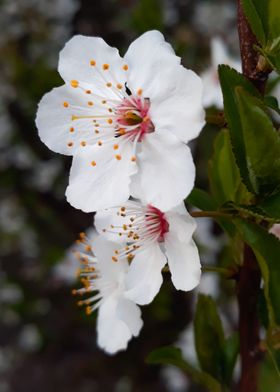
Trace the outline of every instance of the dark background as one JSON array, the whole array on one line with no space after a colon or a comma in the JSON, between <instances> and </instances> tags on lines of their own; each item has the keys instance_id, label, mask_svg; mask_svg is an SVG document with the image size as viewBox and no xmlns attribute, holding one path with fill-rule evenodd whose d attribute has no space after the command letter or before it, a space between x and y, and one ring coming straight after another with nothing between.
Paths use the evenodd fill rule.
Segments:
<instances>
[{"instance_id":1,"label":"dark background","mask_svg":"<svg viewBox=\"0 0 280 392\"><path fill-rule=\"evenodd\" d=\"M39 140L34 123L37 104L44 93L62 82L56 70L59 51L67 40L75 33L102 36L110 45L118 47L124 53L130 42L143 32L155 28L161 30L183 60L183 64L201 73L209 64L209 45L211 37L218 35L222 37L233 53L237 54L238 48L235 14L235 1L177 0L99 0L1 0L0 5L0 56L1 60L0 85L0 242L0 392L41 392L60 391L77 392L112 391L120 392L155 391L201 391L183 375L172 368L166 369L145 364L146 355L158 347L179 342L186 356L193 357L191 326L195 293L177 293L167 278L160 293L151 305L143 308L144 326L139 337L131 342L127 351L112 357L106 355L97 348L95 342L95 316L87 317L81 308L77 307L70 290L78 285L75 279L76 264L69 249L80 232L92 224L92 214L84 214L67 204L64 195L71 159L51 152ZM197 237L204 263L223 262L229 252L225 239L209 220L201 220ZM217 299L226 328L230 331L236 327L236 313L232 287L210 276L204 276L199 290L212 294ZM218 129L207 126L192 147L197 167L197 186L207 189L207 161L211 154L213 139ZM277 388L268 363L263 370L263 384L272 392Z\"/></svg>"}]
</instances>

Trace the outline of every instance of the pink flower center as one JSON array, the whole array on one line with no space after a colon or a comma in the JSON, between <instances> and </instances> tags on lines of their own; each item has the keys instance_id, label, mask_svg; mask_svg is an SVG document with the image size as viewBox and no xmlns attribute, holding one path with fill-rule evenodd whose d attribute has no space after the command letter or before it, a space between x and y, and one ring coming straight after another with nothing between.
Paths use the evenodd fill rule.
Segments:
<instances>
[{"instance_id":1,"label":"pink flower center","mask_svg":"<svg viewBox=\"0 0 280 392\"><path fill-rule=\"evenodd\" d=\"M154 131L154 126L149 116L150 100L146 98L142 99L144 98L130 96L129 98L125 98L122 102L116 109L115 113L117 118L116 121L119 127L116 132L117 136L125 135L133 141L137 139L137 141L142 141L145 134L149 133Z\"/></svg>"},{"instance_id":2,"label":"pink flower center","mask_svg":"<svg viewBox=\"0 0 280 392\"><path fill-rule=\"evenodd\" d=\"M148 205L146 212L145 218L147 230L151 236L157 236L157 241L159 242L163 242L164 240L164 236L169 230L169 225L167 221L164 213L155 207L151 205Z\"/></svg>"}]
</instances>

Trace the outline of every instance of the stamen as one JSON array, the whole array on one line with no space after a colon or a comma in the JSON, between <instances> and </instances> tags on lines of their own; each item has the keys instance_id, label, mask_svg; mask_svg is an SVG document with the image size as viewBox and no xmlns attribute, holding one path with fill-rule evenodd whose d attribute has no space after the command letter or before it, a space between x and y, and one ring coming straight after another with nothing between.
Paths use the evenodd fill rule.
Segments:
<instances>
[{"instance_id":1,"label":"stamen","mask_svg":"<svg viewBox=\"0 0 280 392\"><path fill-rule=\"evenodd\" d=\"M77 88L79 86L79 82L76 80L71 80L71 85L73 88Z\"/></svg>"}]
</instances>

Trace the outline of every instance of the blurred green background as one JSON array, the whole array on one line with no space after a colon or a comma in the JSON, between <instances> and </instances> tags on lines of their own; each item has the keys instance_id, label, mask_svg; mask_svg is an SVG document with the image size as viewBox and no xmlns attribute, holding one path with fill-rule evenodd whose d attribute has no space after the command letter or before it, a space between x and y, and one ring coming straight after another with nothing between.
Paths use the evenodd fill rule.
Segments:
<instances>
[{"instance_id":1,"label":"blurred green background","mask_svg":"<svg viewBox=\"0 0 280 392\"><path fill-rule=\"evenodd\" d=\"M123 54L130 42L143 32L150 29L160 29L181 57L184 65L200 73L208 67L210 62L209 44L212 37L221 36L233 54L238 55L235 0L102 0L1 0L0 5L0 57L1 61L0 118L0 242L0 392L41 392L60 391L77 392L112 391L120 392L141 391L203 391L184 375L172 367L165 368L146 365L144 360L151 351L163 345L176 344L182 347L185 356L195 363L191 323L196 293L177 293L167 279L160 293L151 305L143 308L144 327L139 338L132 341L127 351L112 357L107 356L95 346L95 316L88 317L76 305L76 300L71 294L71 288L78 286L75 277L76 263L71 253L72 245L81 230L86 230L92 223L93 216L74 209L65 200L64 195L71 159L51 152L40 142L34 122L37 104L44 93L63 82L56 71L59 51L74 33L102 36L110 45L118 47ZM233 254L224 237L209 219L201 219L199 223L196 239L200 247L203 263L210 264L225 263ZM205 273L198 291L211 294L217 300L226 330L236 330L237 316L236 305L233 298L233 286ZM213 150L213 140L219 129L207 126L192 146L197 168L197 186L207 189L207 162ZM269 359L262 368L262 391L280 391ZM235 371L238 380L238 365Z\"/></svg>"}]
</instances>

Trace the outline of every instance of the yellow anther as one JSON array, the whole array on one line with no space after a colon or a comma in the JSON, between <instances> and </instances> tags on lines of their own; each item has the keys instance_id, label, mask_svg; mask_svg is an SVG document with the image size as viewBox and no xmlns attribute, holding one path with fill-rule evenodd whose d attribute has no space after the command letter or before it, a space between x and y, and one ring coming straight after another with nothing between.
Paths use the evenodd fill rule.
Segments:
<instances>
[{"instance_id":1,"label":"yellow anther","mask_svg":"<svg viewBox=\"0 0 280 392\"><path fill-rule=\"evenodd\" d=\"M117 251L116 249L114 253L118 255L119 253L118 249Z\"/></svg>"},{"instance_id":2,"label":"yellow anther","mask_svg":"<svg viewBox=\"0 0 280 392\"><path fill-rule=\"evenodd\" d=\"M114 144L113 148L115 149L113 150L117 150L119 147L119 145L118 144Z\"/></svg>"},{"instance_id":3,"label":"yellow anther","mask_svg":"<svg viewBox=\"0 0 280 392\"><path fill-rule=\"evenodd\" d=\"M69 103L65 101L63 104L64 107L67 108L69 107Z\"/></svg>"},{"instance_id":4,"label":"yellow anther","mask_svg":"<svg viewBox=\"0 0 280 392\"><path fill-rule=\"evenodd\" d=\"M133 259L135 257L130 253L129 255L128 253L127 259L130 263Z\"/></svg>"},{"instance_id":5,"label":"yellow anther","mask_svg":"<svg viewBox=\"0 0 280 392\"><path fill-rule=\"evenodd\" d=\"M91 166L94 166L92 167L96 166L96 162L95 161L91 161Z\"/></svg>"},{"instance_id":6,"label":"yellow anther","mask_svg":"<svg viewBox=\"0 0 280 392\"><path fill-rule=\"evenodd\" d=\"M85 90L86 95L87 94L91 94L93 92L90 90Z\"/></svg>"},{"instance_id":7,"label":"yellow anther","mask_svg":"<svg viewBox=\"0 0 280 392\"><path fill-rule=\"evenodd\" d=\"M72 87L75 88L77 88L79 86L79 82L76 80L71 80L71 82L70 82Z\"/></svg>"},{"instance_id":8,"label":"yellow anther","mask_svg":"<svg viewBox=\"0 0 280 392\"><path fill-rule=\"evenodd\" d=\"M78 290L74 289L71 291L72 295L77 295L77 291Z\"/></svg>"},{"instance_id":9,"label":"yellow anther","mask_svg":"<svg viewBox=\"0 0 280 392\"><path fill-rule=\"evenodd\" d=\"M87 308L86 306L86 314L89 315L92 313L91 309L92 308L88 306Z\"/></svg>"},{"instance_id":10,"label":"yellow anther","mask_svg":"<svg viewBox=\"0 0 280 392\"><path fill-rule=\"evenodd\" d=\"M95 132L97 134L99 134L99 130L96 129Z\"/></svg>"},{"instance_id":11,"label":"yellow anther","mask_svg":"<svg viewBox=\"0 0 280 392\"><path fill-rule=\"evenodd\" d=\"M117 154L116 153L115 157L117 160L121 160L122 159L121 155Z\"/></svg>"},{"instance_id":12,"label":"yellow anther","mask_svg":"<svg viewBox=\"0 0 280 392\"><path fill-rule=\"evenodd\" d=\"M93 106L93 102L92 101L88 101L88 105L91 106Z\"/></svg>"},{"instance_id":13,"label":"yellow anther","mask_svg":"<svg viewBox=\"0 0 280 392\"><path fill-rule=\"evenodd\" d=\"M120 210L120 211L125 212L126 208L125 210L125 207L121 207Z\"/></svg>"},{"instance_id":14,"label":"yellow anther","mask_svg":"<svg viewBox=\"0 0 280 392\"><path fill-rule=\"evenodd\" d=\"M118 83L116 86L118 89L122 89L123 87L123 85Z\"/></svg>"},{"instance_id":15,"label":"yellow anther","mask_svg":"<svg viewBox=\"0 0 280 392\"><path fill-rule=\"evenodd\" d=\"M90 64L91 66L95 66L96 65L96 61L94 60L90 60Z\"/></svg>"},{"instance_id":16,"label":"yellow anther","mask_svg":"<svg viewBox=\"0 0 280 392\"><path fill-rule=\"evenodd\" d=\"M111 123L112 125L113 121L112 119L108 119L107 121L110 125Z\"/></svg>"},{"instance_id":17,"label":"yellow anther","mask_svg":"<svg viewBox=\"0 0 280 392\"><path fill-rule=\"evenodd\" d=\"M143 90L142 89L138 89L137 94L139 96L141 96L143 92Z\"/></svg>"},{"instance_id":18,"label":"yellow anther","mask_svg":"<svg viewBox=\"0 0 280 392\"><path fill-rule=\"evenodd\" d=\"M122 69L123 67L123 70L127 71L128 69L128 65L126 64L124 65L123 65Z\"/></svg>"},{"instance_id":19,"label":"yellow anther","mask_svg":"<svg viewBox=\"0 0 280 392\"><path fill-rule=\"evenodd\" d=\"M111 87L112 85L112 83L108 82L106 85L107 87Z\"/></svg>"},{"instance_id":20,"label":"yellow anther","mask_svg":"<svg viewBox=\"0 0 280 392\"><path fill-rule=\"evenodd\" d=\"M92 249L90 245L87 245L85 248L86 251L89 252L92 250Z\"/></svg>"},{"instance_id":21,"label":"yellow anther","mask_svg":"<svg viewBox=\"0 0 280 392\"><path fill-rule=\"evenodd\" d=\"M102 104L106 104L107 101L106 100L102 100Z\"/></svg>"},{"instance_id":22,"label":"yellow anther","mask_svg":"<svg viewBox=\"0 0 280 392\"><path fill-rule=\"evenodd\" d=\"M103 70L108 70L109 68L109 64L105 63L106 64L103 64L102 68L103 66Z\"/></svg>"},{"instance_id":23,"label":"yellow anther","mask_svg":"<svg viewBox=\"0 0 280 392\"><path fill-rule=\"evenodd\" d=\"M127 225L124 224L123 226L123 230L127 230Z\"/></svg>"},{"instance_id":24,"label":"yellow anther","mask_svg":"<svg viewBox=\"0 0 280 392\"><path fill-rule=\"evenodd\" d=\"M98 146L102 146L102 141L98 141Z\"/></svg>"},{"instance_id":25,"label":"yellow anther","mask_svg":"<svg viewBox=\"0 0 280 392\"><path fill-rule=\"evenodd\" d=\"M125 135L126 134L126 130L124 128L120 128L118 131L119 135Z\"/></svg>"},{"instance_id":26,"label":"yellow anther","mask_svg":"<svg viewBox=\"0 0 280 392\"><path fill-rule=\"evenodd\" d=\"M80 145L84 147L86 146L86 142L85 141L81 141Z\"/></svg>"},{"instance_id":27,"label":"yellow anther","mask_svg":"<svg viewBox=\"0 0 280 392\"><path fill-rule=\"evenodd\" d=\"M108 110L111 114L113 111L110 107Z\"/></svg>"},{"instance_id":28,"label":"yellow anther","mask_svg":"<svg viewBox=\"0 0 280 392\"><path fill-rule=\"evenodd\" d=\"M69 131L72 133L74 132L74 127L70 127Z\"/></svg>"},{"instance_id":29,"label":"yellow anther","mask_svg":"<svg viewBox=\"0 0 280 392\"><path fill-rule=\"evenodd\" d=\"M136 156L132 156L131 159L132 162L135 162L136 160Z\"/></svg>"},{"instance_id":30,"label":"yellow anther","mask_svg":"<svg viewBox=\"0 0 280 392\"><path fill-rule=\"evenodd\" d=\"M112 261L117 262L118 261L117 257L113 256L112 257Z\"/></svg>"},{"instance_id":31,"label":"yellow anther","mask_svg":"<svg viewBox=\"0 0 280 392\"><path fill-rule=\"evenodd\" d=\"M68 147L72 147L73 146L73 142L69 142L67 145Z\"/></svg>"}]
</instances>

